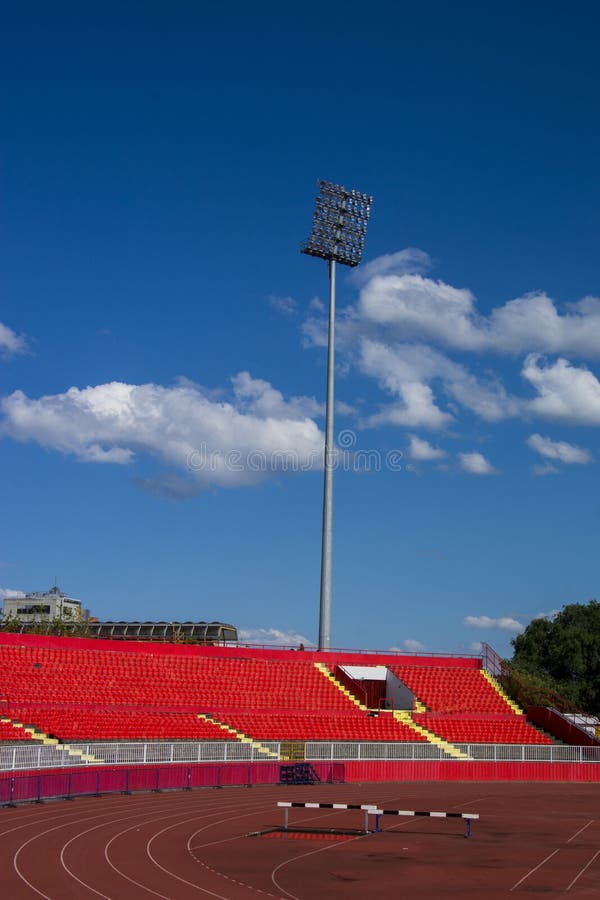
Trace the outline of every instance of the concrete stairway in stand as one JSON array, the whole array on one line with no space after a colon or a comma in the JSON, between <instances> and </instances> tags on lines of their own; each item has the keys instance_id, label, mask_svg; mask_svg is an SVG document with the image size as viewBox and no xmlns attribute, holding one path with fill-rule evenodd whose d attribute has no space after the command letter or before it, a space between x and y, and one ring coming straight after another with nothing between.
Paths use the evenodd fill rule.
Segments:
<instances>
[{"instance_id":1,"label":"concrete stairway in stand","mask_svg":"<svg viewBox=\"0 0 600 900\"><path fill-rule=\"evenodd\" d=\"M360 702L351 691L342 684L330 671L325 664L318 662L314 663L316 669L322 673L328 680L354 704L360 709L367 712L368 707Z\"/></svg>"},{"instance_id":2,"label":"concrete stairway in stand","mask_svg":"<svg viewBox=\"0 0 600 900\"><path fill-rule=\"evenodd\" d=\"M462 759L467 760L471 758L469 756L454 745L415 722L412 718L411 712L407 710L395 710L393 714L398 721L408 726L426 738L428 742L437 746L445 753L455 759Z\"/></svg>"},{"instance_id":3,"label":"concrete stairway in stand","mask_svg":"<svg viewBox=\"0 0 600 900\"><path fill-rule=\"evenodd\" d=\"M273 759L278 759L279 755L248 735L219 720L213 715L209 714L199 713L198 718L212 723L218 726L230 736L241 743L249 744L259 753L263 754L267 757Z\"/></svg>"},{"instance_id":4,"label":"concrete stairway in stand","mask_svg":"<svg viewBox=\"0 0 600 900\"><path fill-rule=\"evenodd\" d=\"M50 737L47 733L31 725L26 725L21 721L2 716L0 721L9 722L17 729L22 729L24 733L29 734L32 740L40 742L47 746L66 751L68 755L82 762L89 763L102 763L102 760L77 748L73 747L69 743L64 743L55 738Z\"/></svg>"}]
</instances>

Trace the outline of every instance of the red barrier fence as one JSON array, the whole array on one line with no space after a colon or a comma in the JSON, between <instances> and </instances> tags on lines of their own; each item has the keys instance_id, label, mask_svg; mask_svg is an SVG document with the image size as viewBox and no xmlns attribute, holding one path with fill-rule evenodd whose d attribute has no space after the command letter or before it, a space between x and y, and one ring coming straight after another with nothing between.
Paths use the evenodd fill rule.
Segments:
<instances>
[{"instance_id":1,"label":"red barrier fence","mask_svg":"<svg viewBox=\"0 0 600 900\"><path fill-rule=\"evenodd\" d=\"M468 761L375 761L371 762L349 761L345 762L345 783L358 782L399 781L518 781L529 782L538 781L555 782L600 782L600 766L596 763L506 762Z\"/></svg>"},{"instance_id":2,"label":"red barrier fence","mask_svg":"<svg viewBox=\"0 0 600 900\"><path fill-rule=\"evenodd\" d=\"M194 788L277 784L282 782L282 764L277 762L244 763L144 766L95 767L14 775L7 773L0 779L0 806L57 798L71 799L77 796L170 790L190 790ZM524 781L600 782L600 765L591 763L497 762L473 761L347 761L343 763L313 762L312 767L323 783L435 781Z\"/></svg>"},{"instance_id":3,"label":"red barrier fence","mask_svg":"<svg viewBox=\"0 0 600 900\"><path fill-rule=\"evenodd\" d=\"M190 765L172 765L105 768L101 767L32 773L24 775L8 774L0 778L0 805L11 806L19 803L59 798L71 799L77 796L172 790L188 790L205 787L242 786L279 783L282 778L280 762L267 763L232 763L221 765L202 764ZM345 779L345 767L343 763L314 763L310 764L322 783L343 783Z\"/></svg>"},{"instance_id":4,"label":"red barrier fence","mask_svg":"<svg viewBox=\"0 0 600 900\"><path fill-rule=\"evenodd\" d=\"M549 707L529 706L527 710L527 719L536 725L542 728L569 745L588 746L600 747L600 741L588 733L585 729L570 721L561 713Z\"/></svg>"}]
</instances>

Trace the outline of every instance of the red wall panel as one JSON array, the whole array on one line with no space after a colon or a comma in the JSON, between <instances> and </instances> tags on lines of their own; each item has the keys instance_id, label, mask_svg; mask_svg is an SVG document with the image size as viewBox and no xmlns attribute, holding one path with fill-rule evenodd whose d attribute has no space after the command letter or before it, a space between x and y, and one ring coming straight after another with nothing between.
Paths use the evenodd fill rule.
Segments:
<instances>
[{"instance_id":1,"label":"red wall panel","mask_svg":"<svg viewBox=\"0 0 600 900\"><path fill-rule=\"evenodd\" d=\"M382 761L365 762L347 761L345 765L345 782L408 781L527 781L600 782L600 764L590 763L505 762L455 761L397 761L392 762Z\"/></svg>"}]
</instances>

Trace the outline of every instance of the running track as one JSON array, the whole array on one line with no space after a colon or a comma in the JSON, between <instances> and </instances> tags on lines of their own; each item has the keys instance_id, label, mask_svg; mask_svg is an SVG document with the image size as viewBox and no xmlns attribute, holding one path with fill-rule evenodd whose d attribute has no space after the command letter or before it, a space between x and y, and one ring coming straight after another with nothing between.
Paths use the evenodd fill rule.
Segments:
<instances>
[{"instance_id":1,"label":"running track","mask_svg":"<svg viewBox=\"0 0 600 900\"><path fill-rule=\"evenodd\" d=\"M295 787L262 787L78 799L0 810L1 896L7 900L108 898L112 900L214 898L222 900L258 900L262 897L285 900L427 898L494 898L539 895L584 898L600 898L600 784L461 783L452 782ZM283 812L274 805L282 799L322 802L373 802L388 808L479 812L472 840L464 840L461 820L383 818L383 834L334 840L251 837L249 833L281 824ZM290 823L326 827L362 825L361 813L296 808L290 812Z\"/></svg>"}]
</instances>

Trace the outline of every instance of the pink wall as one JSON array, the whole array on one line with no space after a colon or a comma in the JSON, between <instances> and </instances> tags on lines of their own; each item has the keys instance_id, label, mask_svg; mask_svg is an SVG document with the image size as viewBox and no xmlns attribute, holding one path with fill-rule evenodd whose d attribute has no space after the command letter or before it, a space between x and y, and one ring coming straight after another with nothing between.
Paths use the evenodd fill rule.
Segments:
<instances>
[{"instance_id":1,"label":"pink wall","mask_svg":"<svg viewBox=\"0 0 600 900\"><path fill-rule=\"evenodd\" d=\"M192 772L191 786L212 785L215 770L220 770L219 784L272 784L278 781L280 763L261 762L257 763L213 763L107 767L97 766L82 768L25 772L17 771L0 773L0 802L4 793L3 784L13 779L20 784L21 799L25 799L37 789L37 778L42 775L50 783L55 780L62 785L56 793L65 793L69 773L73 779L73 791L87 789L101 778L103 790L123 789L122 781L130 769L130 789L152 789L157 770L161 779L161 787L178 787L184 785L187 771ZM442 781L483 782L499 781L548 782L600 782L600 764L588 763L499 762L409 761L387 762L383 761L363 762L348 761L343 763L346 783ZM313 763L322 777L326 778L330 762Z\"/></svg>"},{"instance_id":2,"label":"pink wall","mask_svg":"<svg viewBox=\"0 0 600 900\"><path fill-rule=\"evenodd\" d=\"M390 762L384 761L362 762L347 761L345 765L345 782L408 781L520 781L600 782L600 764L590 763L503 762L461 761L400 761Z\"/></svg>"}]
</instances>

